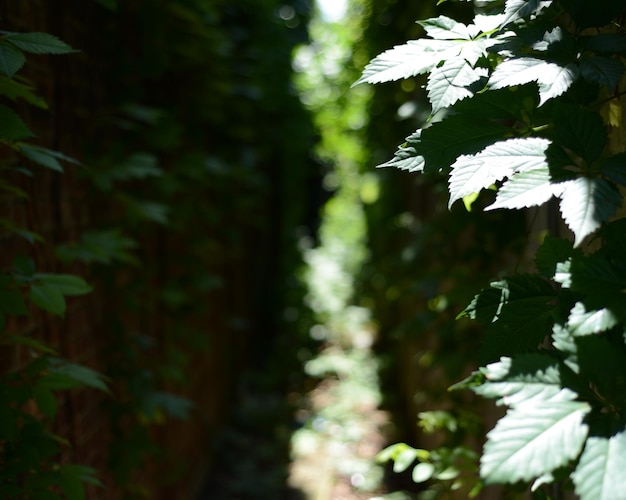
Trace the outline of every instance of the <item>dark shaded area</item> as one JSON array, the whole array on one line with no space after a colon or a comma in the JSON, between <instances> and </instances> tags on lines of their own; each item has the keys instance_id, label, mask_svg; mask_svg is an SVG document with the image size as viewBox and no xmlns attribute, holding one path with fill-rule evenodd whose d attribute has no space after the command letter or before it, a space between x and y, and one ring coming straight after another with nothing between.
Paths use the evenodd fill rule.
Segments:
<instances>
[{"instance_id":1,"label":"dark shaded area","mask_svg":"<svg viewBox=\"0 0 626 500\"><path fill-rule=\"evenodd\" d=\"M78 54L29 56L24 73L47 101L51 111L33 109L18 100L17 109L37 134L36 143L83 160L85 169L68 165L64 174L40 171L22 186L34 201L14 204L11 214L45 237L45 245L5 245L2 263L8 267L18 248L33 258L40 272L72 272L86 277L96 292L72 302L64 321L41 315L30 334L54 346L63 356L103 372L109 379L111 397L84 390L58 393L61 410L54 424L56 432L73 442L60 459L96 468L106 488L88 487L88 498L190 498L204 489L206 498L282 498L292 416L285 395L302 382L298 352L307 346L308 321L301 309L303 289L297 277L301 263L296 244L299 235L316 232L321 168L309 153L316 140L313 127L291 84L291 50L307 39L308 1L247 0L242 2L192 0L62 1L4 1L0 13L5 30L51 33L79 50ZM241 470L243 454L251 458L249 469ZM203 484L212 468L214 480L207 486ZM288 6L289 19L277 14ZM39 468L53 467L53 457Z\"/></svg>"}]
</instances>

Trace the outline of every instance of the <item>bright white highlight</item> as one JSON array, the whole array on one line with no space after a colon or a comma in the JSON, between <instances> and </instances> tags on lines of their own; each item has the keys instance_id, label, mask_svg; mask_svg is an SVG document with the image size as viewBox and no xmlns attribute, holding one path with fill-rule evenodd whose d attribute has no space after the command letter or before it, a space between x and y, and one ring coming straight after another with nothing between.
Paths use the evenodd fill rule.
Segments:
<instances>
[{"instance_id":1,"label":"bright white highlight","mask_svg":"<svg viewBox=\"0 0 626 500\"><path fill-rule=\"evenodd\" d=\"M347 7L347 0L316 0L321 13L324 20L328 22L337 22L343 19L346 13Z\"/></svg>"}]
</instances>

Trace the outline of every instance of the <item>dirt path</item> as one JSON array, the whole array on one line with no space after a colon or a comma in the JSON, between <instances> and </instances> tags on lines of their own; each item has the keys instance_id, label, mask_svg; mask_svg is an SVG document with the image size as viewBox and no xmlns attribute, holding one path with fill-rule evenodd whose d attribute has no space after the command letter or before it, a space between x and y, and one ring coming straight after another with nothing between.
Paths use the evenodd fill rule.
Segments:
<instances>
[{"instance_id":1,"label":"dirt path","mask_svg":"<svg viewBox=\"0 0 626 500\"><path fill-rule=\"evenodd\" d=\"M384 498L382 488L383 468L375 462L375 456L385 445L384 428L389 425L389 416L378 408L381 399L377 379L377 363L370 349L373 337L362 325L353 323L356 333L352 335L343 334L331 336L327 346L318 356L307 364L306 369L310 375L320 378L320 384L309 394L307 406L301 409L301 416L306 419L305 425L295 433L292 439L292 462L289 481L290 486L301 490L309 500L364 500Z\"/></svg>"}]
</instances>

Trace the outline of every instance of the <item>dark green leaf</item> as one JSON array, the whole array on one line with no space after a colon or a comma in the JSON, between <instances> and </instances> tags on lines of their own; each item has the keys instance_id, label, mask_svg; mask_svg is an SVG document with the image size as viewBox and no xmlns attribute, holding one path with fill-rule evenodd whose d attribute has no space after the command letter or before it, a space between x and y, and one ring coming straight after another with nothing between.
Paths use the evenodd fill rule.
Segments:
<instances>
[{"instance_id":1,"label":"dark green leaf","mask_svg":"<svg viewBox=\"0 0 626 500\"><path fill-rule=\"evenodd\" d=\"M602 174L606 176L615 183L626 187L626 153L618 153L608 159L601 169Z\"/></svg>"},{"instance_id":2,"label":"dark green leaf","mask_svg":"<svg viewBox=\"0 0 626 500\"><path fill-rule=\"evenodd\" d=\"M26 60L24 54L18 49L12 45L0 40L0 71L10 78L12 78L16 72L22 68Z\"/></svg>"},{"instance_id":3,"label":"dark green leaf","mask_svg":"<svg viewBox=\"0 0 626 500\"><path fill-rule=\"evenodd\" d=\"M8 337L6 344L22 345L32 349L40 351L47 354L55 354L55 351L51 348L43 343L32 338L20 335L12 335Z\"/></svg>"},{"instance_id":4,"label":"dark green leaf","mask_svg":"<svg viewBox=\"0 0 626 500\"><path fill-rule=\"evenodd\" d=\"M55 315L64 316L66 308L65 300L62 293L61 293L55 288L42 283L35 283L31 285L29 295L30 300L37 306L42 309Z\"/></svg>"},{"instance_id":5,"label":"dark green leaf","mask_svg":"<svg viewBox=\"0 0 626 500\"><path fill-rule=\"evenodd\" d=\"M84 295L92 291L92 287L85 282L83 278L74 275L62 274L46 274L40 273L34 275L34 279L38 280L42 284L53 289L59 293L66 296Z\"/></svg>"},{"instance_id":6,"label":"dark green leaf","mask_svg":"<svg viewBox=\"0 0 626 500\"><path fill-rule=\"evenodd\" d=\"M565 239L546 236L543 242L536 252L535 259L535 264L539 272L544 276L548 278L552 278L556 271L556 267L558 263L565 262L570 258L573 252L573 246L571 241Z\"/></svg>"},{"instance_id":7,"label":"dark green leaf","mask_svg":"<svg viewBox=\"0 0 626 500\"><path fill-rule=\"evenodd\" d=\"M476 153L494 142L504 138L511 131L502 124L470 116L455 115L446 118L440 122L435 123L430 127L422 129L420 143L415 145L417 154L424 157L425 161L424 171L435 173L441 171L447 173L451 166L460 155L467 155Z\"/></svg>"},{"instance_id":8,"label":"dark green leaf","mask_svg":"<svg viewBox=\"0 0 626 500\"><path fill-rule=\"evenodd\" d=\"M31 278L34 274L36 269L33 259L22 254L18 254L13 260L12 265L15 272L22 276L27 278Z\"/></svg>"},{"instance_id":9,"label":"dark green leaf","mask_svg":"<svg viewBox=\"0 0 626 500\"><path fill-rule=\"evenodd\" d=\"M559 305L555 304L556 292L546 280L534 275L517 275L498 282L491 283L490 288L483 290L464 311L466 315L489 325L486 332L487 337L482 349L485 360L493 360L503 356L535 349L552 331L552 324Z\"/></svg>"},{"instance_id":10,"label":"dark green leaf","mask_svg":"<svg viewBox=\"0 0 626 500\"><path fill-rule=\"evenodd\" d=\"M157 392L151 395L150 400L151 405L153 405L154 409L160 409L165 412L168 416L183 420L188 420L190 411L194 408L194 403L188 399L168 392Z\"/></svg>"},{"instance_id":11,"label":"dark green leaf","mask_svg":"<svg viewBox=\"0 0 626 500\"><path fill-rule=\"evenodd\" d=\"M59 258L65 261L70 261L75 259L87 263L97 262L98 263L108 264L114 261L124 262L130 264L137 265L138 261L131 251L137 247L137 243L133 240L124 236L116 229L111 230L93 231L86 232L81 235L81 241L71 245L64 245L57 248L56 253Z\"/></svg>"},{"instance_id":12,"label":"dark green leaf","mask_svg":"<svg viewBox=\"0 0 626 500\"><path fill-rule=\"evenodd\" d=\"M75 381L80 385L95 388L109 393L109 390L105 381L105 377L101 374L85 366L69 362L69 361L59 358L49 358L49 369L52 374L64 376Z\"/></svg>"},{"instance_id":13,"label":"dark green leaf","mask_svg":"<svg viewBox=\"0 0 626 500\"><path fill-rule=\"evenodd\" d=\"M34 135L22 119L12 110L3 105L0 105L0 138L7 140L17 140L33 136Z\"/></svg>"},{"instance_id":14,"label":"dark green leaf","mask_svg":"<svg viewBox=\"0 0 626 500\"><path fill-rule=\"evenodd\" d=\"M57 402L55 397L53 393L48 388L41 386L35 386L33 389L33 397L38 407L43 414L50 418L54 418L57 412Z\"/></svg>"},{"instance_id":15,"label":"dark green leaf","mask_svg":"<svg viewBox=\"0 0 626 500\"><path fill-rule=\"evenodd\" d=\"M623 62L616 59L602 56L590 56L583 58L580 62L580 70L582 77L589 81L603 86L612 91L618 84L626 68Z\"/></svg>"},{"instance_id":16,"label":"dark green leaf","mask_svg":"<svg viewBox=\"0 0 626 500\"><path fill-rule=\"evenodd\" d=\"M554 117L554 128L556 141L561 145L577 153L586 161L588 165L597 159L607 143L608 136L604 123L600 115L574 106L562 106L558 107Z\"/></svg>"},{"instance_id":17,"label":"dark green leaf","mask_svg":"<svg viewBox=\"0 0 626 500\"><path fill-rule=\"evenodd\" d=\"M20 98L33 105L42 109L48 109L46 102L39 96L33 93L34 88L27 84L26 80L18 81L8 78L5 76L0 75L0 95L3 95L14 101Z\"/></svg>"},{"instance_id":18,"label":"dark green leaf","mask_svg":"<svg viewBox=\"0 0 626 500\"><path fill-rule=\"evenodd\" d=\"M579 292L584 295L584 306L589 310L606 308L623 320L626 313L623 306L626 301L626 272L623 268L617 267L610 261L600 254L595 254L585 258L573 259L570 268L571 281L570 285L572 290Z\"/></svg>"},{"instance_id":19,"label":"dark green leaf","mask_svg":"<svg viewBox=\"0 0 626 500\"><path fill-rule=\"evenodd\" d=\"M53 35L37 32L29 33L13 33L5 34L2 39L12 44L16 47L26 52L36 54L53 54L57 55L70 53L76 51Z\"/></svg>"}]
</instances>

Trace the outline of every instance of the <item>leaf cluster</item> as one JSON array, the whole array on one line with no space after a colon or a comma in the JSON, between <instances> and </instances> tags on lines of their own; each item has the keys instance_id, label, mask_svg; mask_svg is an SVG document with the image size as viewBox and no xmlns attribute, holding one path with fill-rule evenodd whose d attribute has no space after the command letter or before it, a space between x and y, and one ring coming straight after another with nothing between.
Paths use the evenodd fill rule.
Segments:
<instances>
[{"instance_id":1,"label":"leaf cluster","mask_svg":"<svg viewBox=\"0 0 626 500\"><path fill-rule=\"evenodd\" d=\"M574 235L573 240L545 237L536 254L537 274L519 274L494 281L460 314L485 324L483 356L490 363L454 388L465 388L510 408L489 435L481 458L480 475L486 483L532 482L532 491L538 493L546 483L572 484L582 499L619 497L626 487L623 477L626 427L625 384L626 349L623 305L625 297L624 222L617 217L623 204L623 144L616 145L615 128L622 125L624 58L622 3L611 0L602 10L586 1L489 1L468 25L444 16L419 21L427 36L392 48L372 60L356 83L378 83L427 75L426 91L433 110L427 124L406 138L393 158L380 166L447 177L450 207L460 199L469 207L480 191L493 190L496 196L486 210L526 208L543 205L556 197L562 218ZM582 250L584 241L596 251Z\"/></svg>"},{"instance_id":2,"label":"leaf cluster","mask_svg":"<svg viewBox=\"0 0 626 500\"><path fill-rule=\"evenodd\" d=\"M2 432L0 438L0 496L8 498L65 498L76 500L85 499L85 485L102 486L93 468L75 464L58 463L62 445L69 446L69 442L62 437L51 433L50 429L58 414L58 392L88 386L108 393L106 378L89 368L58 357L54 349L30 335L6 326L7 320L30 315L38 309L57 316L64 316L66 311L66 297L88 294L92 288L83 278L75 275L38 272L32 259L20 253L14 258L11 268L0 273L0 343L18 352L23 349L28 351L30 361L22 367L5 372L0 379L0 417ZM3 201L28 199L28 195L10 181L11 175L35 176L31 166L39 166L59 173L63 172L62 163L81 164L76 160L59 152L23 140L36 137L26 123L13 108L3 104L0 108L0 144L7 151L19 154L15 161L4 160L0 167L4 175L0 185ZM26 54L67 54L75 51L68 45L47 33L20 33L0 32L0 94L10 102L20 101L45 110L47 105L27 79L17 75L26 62ZM32 245L44 242L42 237L26 228L16 226L11 218L1 218L0 223L6 236L24 239Z\"/></svg>"}]
</instances>

